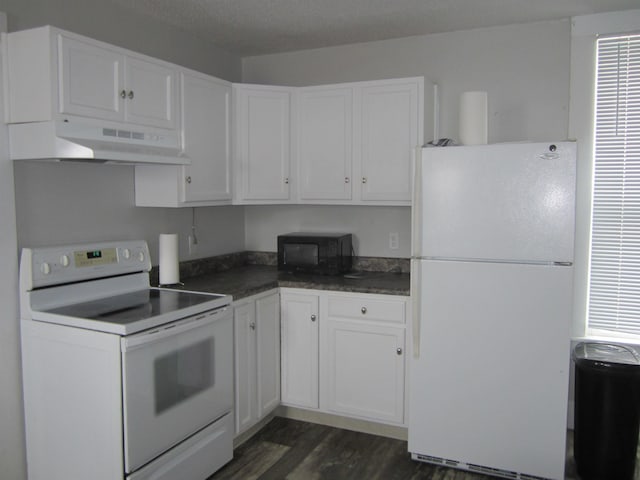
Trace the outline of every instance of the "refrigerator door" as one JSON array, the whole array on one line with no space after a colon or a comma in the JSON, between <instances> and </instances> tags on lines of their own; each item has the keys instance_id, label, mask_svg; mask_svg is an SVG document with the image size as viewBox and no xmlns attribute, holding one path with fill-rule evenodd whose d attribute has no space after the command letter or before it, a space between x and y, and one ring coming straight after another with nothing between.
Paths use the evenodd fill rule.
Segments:
<instances>
[{"instance_id":1,"label":"refrigerator door","mask_svg":"<svg viewBox=\"0 0 640 480\"><path fill-rule=\"evenodd\" d=\"M575 197L575 143L564 142L555 144L543 143L504 144L477 146L423 149L422 164L415 169L418 173L414 210L414 256L432 258L481 259L507 261L548 262L556 261L573 262L573 244Z\"/></svg>"},{"instance_id":2,"label":"refrigerator door","mask_svg":"<svg viewBox=\"0 0 640 480\"><path fill-rule=\"evenodd\" d=\"M413 267L420 269L420 357L410 356L409 451L427 461L454 461L448 466L474 470L474 465L554 479L564 479L566 422L569 368L572 267L494 263L423 260Z\"/></svg>"}]
</instances>

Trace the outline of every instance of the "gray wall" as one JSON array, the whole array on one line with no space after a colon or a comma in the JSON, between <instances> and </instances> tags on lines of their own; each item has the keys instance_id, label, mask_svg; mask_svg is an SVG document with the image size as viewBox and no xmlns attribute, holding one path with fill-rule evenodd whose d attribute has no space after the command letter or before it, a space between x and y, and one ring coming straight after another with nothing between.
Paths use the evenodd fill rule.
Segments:
<instances>
[{"instance_id":1,"label":"gray wall","mask_svg":"<svg viewBox=\"0 0 640 480\"><path fill-rule=\"evenodd\" d=\"M454 32L247 58L242 59L244 82L296 86L423 75L428 82L438 83L440 92L440 137L457 138L459 98L461 92L472 90L487 90L489 100L489 142L562 140L567 138L569 93L571 28L570 20L545 22ZM277 232L290 231L294 225L304 225L308 229L329 230L336 226L357 233L361 255L407 256L410 248L410 221L409 208L398 208L399 216L388 215L389 209L373 208L333 207L246 207L246 243L249 248L274 250L273 236ZM433 139L430 117L433 110L429 94L425 91L425 142ZM400 233L400 250L388 250L388 234L392 229Z\"/></svg>"},{"instance_id":2,"label":"gray wall","mask_svg":"<svg viewBox=\"0 0 640 480\"><path fill-rule=\"evenodd\" d=\"M199 242L197 252L189 256L187 237L191 232L193 210L189 208L144 208L134 206L134 175L132 166L104 165L94 165L81 163L24 162L15 162L16 206L18 241L19 246L43 246L69 243L127 239L145 239L149 245L153 264L158 264L158 234L163 233L179 233L179 253L181 259L199 258L244 250L244 236L243 207L227 206L195 209L196 234Z\"/></svg>"},{"instance_id":3,"label":"gray wall","mask_svg":"<svg viewBox=\"0 0 640 480\"><path fill-rule=\"evenodd\" d=\"M0 122L0 247L2 251L0 258L0 477L10 479L20 479L25 477L24 442L19 347L18 298L17 280L18 274L16 231L16 221L14 203L13 163L8 160L8 142L6 125ZM0 32L6 32L6 17L0 11ZM0 94L0 115L3 115L3 98ZM0 62L0 92L2 85L2 62Z\"/></svg>"},{"instance_id":4,"label":"gray wall","mask_svg":"<svg viewBox=\"0 0 640 480\"><path fill-rule=\"evenodd\" d=\"M245 207L245 218L246 246L248 250L276 251L276 238L278 234L299 231L348 232L354 234L354 248L357 256L410 257L410 232L407 228L410 224L410 208L406 207L333 206L313 206L292 205L288 206L257 206ZM394 250L389 249L389 233L399 233L399 248Z\"/></svg>"}]
</instances>

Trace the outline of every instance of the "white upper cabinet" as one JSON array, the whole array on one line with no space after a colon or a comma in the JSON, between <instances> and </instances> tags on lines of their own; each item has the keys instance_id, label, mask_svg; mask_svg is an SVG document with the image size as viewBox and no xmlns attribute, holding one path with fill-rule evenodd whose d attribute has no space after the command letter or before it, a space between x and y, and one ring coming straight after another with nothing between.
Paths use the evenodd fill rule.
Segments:
<instances>
[{"instance_id":1,"label":"white upper cabinet","mask_svg":"<svg viewBox=\"0 0 640 480\"><path fill-rule=\"evenodd\" d=\"M416 148L423 144L423 101L424 79L420 77L408 78L301 88L297 90L296 111L296 123L298 187L298 198L301 203L396 205L411 205L413 156Z\"/></svg>"},{"instance_id":2,"label":"white upper cabinet","mask_svg":"<svg viewBox=\"0 0 640 480\"><path fill-rule=\"evenodd\" d=\"M163 206L168 207L221 205L231 203L232 195L231 118L232 88L231 83L190 70L182 69L180 74L182 141L185 156L192 162L188 165L182 166L148 165L136 166L135 183L136 206Z\"/></svg>"},{"instance_id":3,"label":"white upper cabinet","mask_svg":"<svg viewBox=\"0 0 640 480\"><path fill-rule=\"evenodd\" d=\"M349 200L353 197L351 192L353 126L352 119L353 105L353 89L349 87L337 87L312 87L299 89L297 93L297 147L299 199L303 201L328 200Z\"/></svg>"},{"instance_id":4,"label":"white upper cabinet","mask_svg":"<svg viewBox=\"0 0 640 480\"><path fill-rule=\"evenodd\" d=\"M291 106L291 89L286 87L275 87L234 84L236 125L235 132L236 203L287 203L290 199L291 174L290 170Z\"/></svg>"},{"instance_id":5,"label":"white upper cabinet","mask_svg":"<svg viewBox=\"0 0 640 480\"><path fill-rule=\"evenodd\" d=\"M177 127L177 68L154 60L146 59L141 57L125 56L125 80L120 93L121 98L124 97L125 109L125 122L172 129Z\"/></svg>"},{"instance_id":6,"label":"white upper cabinet","mask_svg":"<svg viewBox=\"0 0 640 480\"><path fill-rule=\"evenodd\" d=\"M78 35L48 26L12 33L8 37L8 123L47 121L68 115L74 115L134 125L175 130L179 127L178 110L178 68L166 62L148 57Z\"/></svg>"},{"instance_id":7,"label":"white upper cabinet","mask_svg":"<svg viewBox=\"0 0 640 480\"><path fill-rule=\"evenodd\" d=\"M77 115L116 121L124 121L124 99L120 97L121 87L124 83L124 57L120 52L106 48L100 48L89 42L58 35L60 54L60 92L59 105L60 113Z\"/></svg>"},{"instance_id":8,"label":"white upper cabinet","mask_svg":"<svg viewBox=\"0 0 640 480\"><path fill-rule=\"evenodd\" d=\"M236 193L233 202L248 204L273 203L411 205L413 154L423 141L424 79L420 77L296 88L234 84L235 106L235 151Z\"/></svg>"},{"instance_id":9,"label":"white upper cabinet","mask_svg":"<svg viewBox=\"0 0 640 480\"><path fill-rule=\"evenodd\" d=\"M183 138L184 154L191 159L191 164L183 167L184 177L184 202L230 201L232 197L231 178L231 113L232 89L229 83L194 72L183 72L181 76Z\"/></svg>"},{"instance_id":10,"label":"white upper cabinet","mask_svg":"<svg viewBox=\"0 0 640 480\"><path fill-rule=\"evenodd\" d=\"M364 86L361 90L359 117L361 125L360 148L360 175L357 180L360 186L360 197L363 202L387 201L410 202L411 196L413 155L416 147L422 145L422 96L423 84L422 79L412 79L407 81L397 80Z\"/></svg>"},{"instance_id":11,"label":"white upper cabinet","mask_svg":"<svg viewBox=\"0 0 640 480\"><path fill-rule=\"evenodd\" d=\"M65 34L58 34L60 69L60 112L108 120L121 121L132 124L173 129L177 127L177 70L163 62L131 54L124 54L120 49L102 46L90 41L70 37Z\"/></svg>"}]
</instances>

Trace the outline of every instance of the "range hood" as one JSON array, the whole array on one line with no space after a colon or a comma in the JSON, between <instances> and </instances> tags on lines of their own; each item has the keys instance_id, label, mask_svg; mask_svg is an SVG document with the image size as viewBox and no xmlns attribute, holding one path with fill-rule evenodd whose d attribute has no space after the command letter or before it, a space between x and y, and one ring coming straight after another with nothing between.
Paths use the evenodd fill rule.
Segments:
<instances>
[{"instance_id":1,"label":"range hood","mask_svg":"<svg viewBox=\"0 0 640 480\"><path fill-rule=\"evenodd\" d=\"M191 162L182 152L180 132L175 131L145 128L90 120L71 120L66 118L48 121L13 124L9 125L10 159L15 160L69 160L102 163L135 164L164 164L183 165Z\"/></svg>"}]
</instances>

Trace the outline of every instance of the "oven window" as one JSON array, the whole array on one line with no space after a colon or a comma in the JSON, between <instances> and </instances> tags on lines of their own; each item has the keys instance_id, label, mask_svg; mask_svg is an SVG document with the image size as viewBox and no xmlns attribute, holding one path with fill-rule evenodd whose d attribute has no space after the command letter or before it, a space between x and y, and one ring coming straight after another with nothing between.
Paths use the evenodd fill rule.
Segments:
<instances>
[{"instance_id":1,"label":"oven window","mask_svg":"<svg viewBox=\"0 0 640 480\"><path fill-rule=\"evenodd\" d=\"M213 365L214 351L214 339L212 338L191 345L156 359L154 363L155 397L155 412L159 414L211 387L214 383L214 369Z\"/></svg>"},{"instance_id":2,"label":"oven window","mask_svg":"<svg viewBox=\"0 0 640 480\"><path fill-rule=\"evenodd\" d=\"M318 264L318 244L284 244L284 263L296 266L312 266Z\"/></svg>"}]
</instances>

